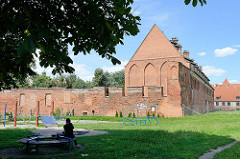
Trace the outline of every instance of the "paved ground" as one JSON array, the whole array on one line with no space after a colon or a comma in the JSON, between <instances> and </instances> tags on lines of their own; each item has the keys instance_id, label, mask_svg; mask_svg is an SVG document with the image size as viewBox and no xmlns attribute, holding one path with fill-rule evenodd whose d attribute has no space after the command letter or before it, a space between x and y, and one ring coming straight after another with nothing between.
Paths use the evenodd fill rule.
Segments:
<instances>
[{"instance_id":1,"label":"paved ground","mask_svg":"<svg viewBox=\"0 0 240 159\"><path fill-rule=\"evenodd\" d=\"M99 123L123 123L121 122L112 122L104 121L88 120L71 120L72 123L75 124L73 123L84 124ZM28 123L34 124L37 122L35 121L29 121L31 122L27 121L26 122L20 121L18 121L17 123L17 127L20 128L36 128L36 126L35 125L31 125L29 124ZM9 121L10 125L5 125L5 127L3 125L3 124L0 125L0 129L4 128L10 128L14 128L14 126L13 122L10 122ZM58 120L57 123L60 124L65 124L65 120ZM42 123L41 119L39 122L40 123ZM27 124L28 124L27 126L26 124Z\"/></svg>"}]
</instances>

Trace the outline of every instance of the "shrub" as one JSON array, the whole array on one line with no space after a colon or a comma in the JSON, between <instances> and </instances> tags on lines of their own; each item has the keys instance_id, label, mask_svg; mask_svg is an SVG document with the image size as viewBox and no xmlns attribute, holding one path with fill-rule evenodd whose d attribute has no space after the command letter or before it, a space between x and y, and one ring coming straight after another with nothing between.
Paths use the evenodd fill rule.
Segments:
<instances>
[{"instance_id":1,"label":"shrub","mask_svg":"<svg viewBox=\"0 0 240 159\"><path fill-rule=\"evenodd\" d=\"M123 117L121 110L120 112L120 117Z\"/></svg>"},{"instance_id":2,"label":"shrub","mask_svg":"<svg viewBox=\"0 0 240 159\"><path fill-rule=\"evenodd\" d=\"M115 117L118 117L118 112L116 111Z\"/></svg>"},{"instance_id":3,"label":"shrub","mask_svg":"<svg viewBox=\"0 0 240 159\"><path fill-rule=\"evenodd\" d=\"M161 115L157 114L157 117L160 118L160 116Z\"/></svg>"},{"instance_id":4,"label":"shrub","mask_svg":"<svg viewBox=\"0 0 240 159\"><path fill-rule=\"evenodd\" d=\"M53 113L53 116L60 116L60 108L56 108Z\"/></svg>"},{"instance_id":5,"label":"shrub","mask_svg":"<svg viewBox=\"0 0 240 159\"><path fill-rule=\"evenodd\" d=\"M129 112L128 117L131 117L132 113L130 113Z\"/></svg>"},{"instance_id":6,"label":"shrub","mask_svg":"<svg viewBox=\"0 0 240 159\"><path fill-rule=\"evenodd\" d=\"M133 114L133 118L135 118L136 117L134 112Z\"/></svg>"},{"instance_id":7,"label":"shrub","mask_svg":"<svg viewBox=\"0 0 240 159\"><path fill-rule=\"evenodd\" d=\"M150 115L149 111L148 110L147 117L151 116Z\"/></svg>"},{"instance_id":8,"label":"shrub","mask_svg":"<svg viewBox=\"0 0 240 159\"><path fill-rule=\"evenodd\" d=\"M155 117L155 113L153 112L152 116Z\"/></svg>"}]
</instances>

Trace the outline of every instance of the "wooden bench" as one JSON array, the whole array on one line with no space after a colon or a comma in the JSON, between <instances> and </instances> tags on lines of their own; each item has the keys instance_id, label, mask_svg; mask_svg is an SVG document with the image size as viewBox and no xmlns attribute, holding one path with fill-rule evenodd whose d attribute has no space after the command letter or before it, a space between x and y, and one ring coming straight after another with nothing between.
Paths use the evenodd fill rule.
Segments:
<instances>
[{"instance_id":1,"label":"wooden bench","mask_svg":"<svg viewBox=\"0 0 240 159\"><path fill-rule=\"evenodd\" d=\"M36 146L36 150L38 153L38 149L39 145L54 145L69 144L69 153L71 150L71 142L75 140L75 138L70 138L62 136L35 136L37 137L29 138L24 138L19 140L19 142L26 145L26 150L28 153L29 149L30 144L31 145L35 145Z\"/></svg>"}]
</instances>

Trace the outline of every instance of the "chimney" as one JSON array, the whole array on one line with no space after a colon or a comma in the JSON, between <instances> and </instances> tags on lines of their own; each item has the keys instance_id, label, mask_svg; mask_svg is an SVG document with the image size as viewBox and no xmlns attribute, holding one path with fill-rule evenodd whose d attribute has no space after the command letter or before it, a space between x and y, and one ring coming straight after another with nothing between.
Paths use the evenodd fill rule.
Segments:
<instances>
[{"instance_id":1,"label":"chimney","mask_svg":"<svg viewBox=\"0 0 240 159\"><path fill-rule=\"evenodd\" d=\"M173 38L172 37L170 41L174 46L178 44L178 38L174 37Z\"/></svg>"},{"instance_id":2,"label":"chimney","mask_svg":"<svg viewBox=\"0 0 240 159\"><path fill-rule=\"evenodd\" d=\"M199 66L199 70L202 71L202 66Z\"/></svg>"},{"instance_id":3,"label":"chimney","mask_svg":"<svg viewBox=\"0 0 240 159\"><path fill-rule=\"evenodd\" d=\"M178 47L177 48L180 54L181 54L182 50L182 45L178 44Z\"/></svg>"},{"instance_id":4,"label":"chimney","mask_svg":"<svg viewBox=\"0 0 240 159\"><path fill-rule=\"evenodd\" d=\"M184 49L183 56L189 58L189 51L185 50Z\"/></svg>"}]
</instances>

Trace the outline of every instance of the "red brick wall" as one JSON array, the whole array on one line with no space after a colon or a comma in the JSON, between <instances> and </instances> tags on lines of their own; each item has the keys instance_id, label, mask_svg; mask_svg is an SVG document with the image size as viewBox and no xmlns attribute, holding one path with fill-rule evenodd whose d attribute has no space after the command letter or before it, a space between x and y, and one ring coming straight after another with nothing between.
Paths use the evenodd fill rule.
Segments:
<instances>
[{"instance_id":1,"label":"red brick wall","mask_svg":"<svg viewBox=\"0 0 240 159\"><path fill-rule=\"evenodd\" d=\"M183 110L184 115L191 114L192 114L192 111L190 110L193 110L199 113L203 113L207 112L214 111L213 95L214 91L205 84L204 83L203 81L190 74L190 70L183 65L180 64L180 79L181 91L182 105L183 103L185 109ZM192 89L193 91L193 98L192 95ZM192 84L192 88L191 86Z\"/></svg>"},{"instance_id":2,"label":"red brick wall","mask_svg":"<svg viewBox=\"0 0 240 159\"><path fill-rule=\"evenodd\" d=\"M158 102L160 98L161 93L161 89L156 87L148 87L148 96L144 97L143 98L142 87L128 88L129 91L128 96L122 96L123 88L109 88L109 96L105 96L105 87L97 87L92 89L77 89L73 90L63 89L22 89L0 92L0 99L1 103L0 112L4 112L4 104L7 102L12 103L16 100L20 101L20 96L24 94L25 98L24 105L18 104L18 110L22 109L23 115L29 115L31 109L35 116L36 112L37 101L40 100L40 115L50 115L51 106L47 104L49 99L49 93L51 96L51 98L54 103L54 109L59 108L62 110L62 115L65 115L67 111L74 109L75 115L83 115L84 111L88 115L92 115L92 110L95 110L95 115L102 116L114 116L117 110L119 114L121 110L124 116L128 116L129 113L135 113L136 116L146 116L148 110L151 112L151 106L156 106L156 111L158 111ZM14 104L12 104L7 106L7 112L14 112ZM140 109L137 104L145 104L147 107L147 109ZM48 96L46 99L46 95Z\"/></svg>"},{"instance_id":3,"label":"red brick wall","mask_svg":"<svg viewBox=\"0 0 240 159\"><path fill-rule=\"evenodd\" d=\"M116 111L122 111L124 116L126 116L130 113L135 113L136 116L146 116L147 112L158 114L160 113L167 117L177 117L189 114L192 114L193 110L202 113L213 110L213 94L212 90L203 84L204 82L190 74L190 62L184 58L181 54L165 36L159 28L155 24L154 26L127 65L125 69L125 96L123 96L122 88L109 88L109 95L106 95L106 89L102 87L90 89L79 89L75 90L61 89L42 89L20 90L15 90L3 92L0 92L0 99L1 103L0 111L2 112L4 107L4 103L9 102L13 103L16 99L20 100L19 107L23 109L23 114L28 115L31 109L35 114L37 100L41 100L40 105L40 111L41 115L50 115L51 107L49 104L50 100L53 100L55 104L55 109L60 107L64 115L68 111L74 110L75 115L83 115L84 112L88 115L92 115L92 110L95 110L95 115L104 116L114 116ZM13 105L9 105L8 112L13 112ZM192 94L192 90L191 83L193 83L193 96ZM22 100L19 99L22 93Z\"/></svg>"}]
</instances>

